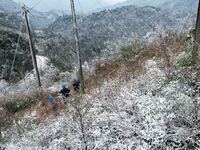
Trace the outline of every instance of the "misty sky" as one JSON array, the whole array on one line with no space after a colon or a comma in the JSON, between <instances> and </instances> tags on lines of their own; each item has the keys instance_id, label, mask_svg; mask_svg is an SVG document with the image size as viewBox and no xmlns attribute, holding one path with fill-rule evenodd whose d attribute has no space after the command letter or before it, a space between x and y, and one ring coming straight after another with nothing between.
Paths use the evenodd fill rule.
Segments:
<instances>
[{"instance_id":1,"label":"misty sky","mask_svg":"<svg viewBox=\"0 0 200 150\"><path fill-rule=\"evenodd\" d=\"M34 8L39 11L46 11L54 9L65 11L70 9L70 0L13 0L16 2L22 2L26 4L27 6L31 7L35 6ZM112 5L126 0L75 0L76 9L79 11L89 12L91 11L102 7L98 2L98 1L104 6ZM80 3L79 5L78 1L80 2ZM80 4L81 4L81 6L80 8ZM81 8L82 7L82 10Z\"/></svg>"}]
</instances>

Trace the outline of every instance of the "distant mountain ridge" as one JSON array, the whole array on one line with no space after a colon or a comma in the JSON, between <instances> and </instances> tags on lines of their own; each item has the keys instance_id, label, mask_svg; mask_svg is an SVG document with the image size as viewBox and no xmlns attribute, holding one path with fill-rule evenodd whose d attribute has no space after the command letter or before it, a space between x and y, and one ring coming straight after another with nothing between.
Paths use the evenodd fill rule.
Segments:
<instances>
[{"instance_id":1,"label":"distant mountain ridge","mask_svg":"<svg viewBox=\"0 0 200 150\"><path fill-rule=\"evenodd\" d=\"M118 8L116 9L106 10L88 15L89 16L77 16L78 27L80 39L80 44L83 60L89 60L99 55L110 55L110 53L116 52L120 46L126 44L131 41L134 37L143 38L149 32L155 32L159 28L171 28L177 25L177 21L169 15L166 15L167 12L155 7L151 7L149 6L145 7L129 6ZM71 16L67 15L58 18L54 23L49 26L49 30L55 34L63 36L66 41L66 45L71 45L72 48L74 44L74 37L72 27L72 20Z\"/></svg>"},{"instance_id":2,"label":"distant mountain ridge","mask_svg":"<svg viewBox=\"0 0 200 150\"><path fill-rule=\"evenodd\" d=\"M11 13L14 12L19 11L20 7L20 5L11 0L0 0L0 11L3 12Z\"/></svg>"},{"instance_id":3,"label":"distant mountain ridge","mask_svg":"<svg viewBox=\"0 0 200 150\"><path fill-rule=\"evenodd\" d=\"M120 7L125 6L134 5L142 7L147 6L156 6L156 7L166 2L167 1L169 0L126 0L126 1L119 3L115 5L112 6L115 7Z\"/></svg>"},{"instance_id":4,"label":"distant mountain ridge","mask_svg":"<svg viewBox=\"0 0 200 150\"><path fill-rule=\"evenodd\" d=\"M191 8L197 8L197 5L198 1L196 0L126 0L126 1L118 3L114 5L107 7L105 8L109 9L113 9L122 7L127 6L133 5L141 7L147 6L151 6L158 7L162 9L168 9L172 10L173 7L173 11L177 12L176 11L177 7L178 9L184 6L184 4L186 9ZM184 9L183 10L184 12Z\"/></svg>"},{"instance_id":5,"label":"distant mountain ridge","mask_svg":"<svg viewBox=\"0 0 200 150\"><path fill-rule=\"evenodd\" d=\"M77 15L77 20L80 39L81 54L83 61L89 61L98 56L108 57L119 50L121 46L126 45L136 38L144 39L148 35L152 33L154 34L166 29L182 29L187 24L195 21L197 4L192 0L188 1L184 0L174 0L170 2L163 3L161 8L153 6L147 6L141 7L132 5L130 6L119 7L114 9L105 10L87 15ZM38 29L43 29L34 35L34 42L41 55L48 56L53 61L55 66L64 70L72 68L72 64L75 63L74 38L72 27L72 20L71 15L59 16L54 22L54 14L56 17L56 12L48 13L40 13L33 11L30 15L32 22L35 26L43 24L44 25ZM5 12L0 17L0 24L9 24L11 27L20 23L20 15L13 14L17 16L6 17ZM49 18L45 20L43 16L47 17ZM17 27L18 31L19 27Z\"/></svg>"},{"instance_id":6,"label":"distant mountain ridge","mask_svg":"<svg viewBox=\"0 0 200 150\"><path fill-rule=\"evenodd\" d=\"M117 3L117 4L106 7L106 9L114 9L126 6L128 6L132 5L141 7L148 6L152 6L157 7L162 4L168 1L169 0L125 0L127 1ZM101 11L104 9L102 8L99 9L95 11ZM95 12L94 10L93 12Z\"/></svg>"},{"instance_id":7,"label":"distant mountain ridge","mask_svg":"<svg viewBox=\"0 0 200 150\"><path fill-rule=\"evenodd\" d=\"M196 14L198 5L198 1L196 0L170 0L166 1L167 2L161 4L160 6L159 4L159 7L169 11L171 11L172 14L181 14L179 15L186 14L184 15L191 14Z\"/></svg>"},{"instance_id":8,"label":"distant mountain ridge","mask_svg":"<svg viewBox=\"0 0 200 150\"><path fill-rule=\"evenodd\" d=\"M29 15L30 19L30 23L31 23L33 28L38 29L47 28L49 24L50 24L54 21L61 15L62 15L61 13L54 10L47 12L38 12L30 8L28 8L30 11ZM7 15L12 16L19 19L18 23L19 22L21 22L21 8L20 4L17 3L12 0L1 0L0 3L0 12L5 14L9 14ZM19 24L16 24L16 26L19 26ZM12 20L11 21L12 23Z\"/></svg>"},{"instance_id":9,"label":"distant mountain ridge","mask_svg":"<svg viewBox=\"0 0 200 150\"><path fill-rule=\"evenodd\" d=\"M80 37L80 42L82 47L85 48L90 49L92 44L88 47L88 43L92 42L93 43L98 43L101 45L105 45L105 43L113 43L119 40L127 39L132 38L136 35L140 38L144 36L149 32L154 32L158 28L170 28L179 29L179 25L181 26L183 22L180 20L180 16L184 18L188 15L192 15L192 17L188 19L186 23L194 21L195 17L196 11L193 6L196 4L192 2L193 5L187 5L184 7L190 7L182 12L177 11L175 16L172 10L174 7L173 7L170 9L163 9L152 6L139 7L134 5L121 7L119 8L101 11L102 12L93 13L87 16L81 17L83 16L78 16L78 25ZM59 17L50 27L51 31L62 35L70 39L73 39L72 28L71 16L65 16L63 17ZM176 5L176 0L174 0L174 6ZM181 8L184 3L178 6ZM167 8L167 5L164 6Z\"/></svg>"}]
</instances>

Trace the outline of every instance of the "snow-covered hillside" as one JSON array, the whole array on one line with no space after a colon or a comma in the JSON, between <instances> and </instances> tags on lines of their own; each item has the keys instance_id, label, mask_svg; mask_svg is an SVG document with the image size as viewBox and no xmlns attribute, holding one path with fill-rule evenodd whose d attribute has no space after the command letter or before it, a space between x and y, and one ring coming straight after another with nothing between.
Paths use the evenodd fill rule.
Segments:
<instances>
[{"instance_id":1,"label":"snow-covered hillside","mask_svg":"<svg viewBox=\"0 0 200 150\"><path fill-rule=\"evenodd\" d=\"M105 150L130 150L175 149L198 149L200 145L199 134L200 136L200 131L197 126L193 126L193 100L188 93L192 93L192 88L176 80L168 80L163 70L159 69L158 65L159 61L153 59L146 61L143 65L145 69L145 73L126 81L112 80L105 82L98 88L93 90L90 94L83 95L83 97L73 97L69 98L64 110L57 118L51 117L38 125L32 121L37 117L37 112L32 112L24 117L23 121L20 122L20 126L23 128L23 132L20 137L17 131L19 131L16 126L2 134L9 139L2 147L6 147L6 150L56 150L78 150L82 149Z\"/></svg>"},{"instance_id":2,"label":"snow-covered hillside","mask_svg":"<svg viewBox=\"0 0 200 150\"><path fill-rule=\"evenodd\" d=\"M35 91L37 86L37 82L36 77L34 74L34 70L31 70L33 71L27 73L25 77L16 84L9 84L4 80L0 80L0 97L7 95L17 95L15 94L20 93L25 92L27 95L27 93ZM43 88L44 87L48 87L54 84L54 80L55 80L58 74L58 69L53 66L48 58L43 56L36 56L37 60L38 67L41 78Z\"/></svg>"}]
</instances>

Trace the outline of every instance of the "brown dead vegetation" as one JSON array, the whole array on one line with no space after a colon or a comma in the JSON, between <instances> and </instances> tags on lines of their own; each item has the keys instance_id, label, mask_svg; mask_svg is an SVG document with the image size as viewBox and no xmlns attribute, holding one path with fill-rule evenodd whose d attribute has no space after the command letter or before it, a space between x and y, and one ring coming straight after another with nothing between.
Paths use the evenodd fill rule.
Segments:
<instances>
[{"instance_id":1,"label":"brown dead vegetation","mask_svg":"<svg viewBox=\"0 0 200 150\"><path fill-rule=\"evenodd\" d=\"M101 82L117 79L121 81L127 81L131 78L134 78L139 75L145 72L145 70L143 67L145 62L151 59L155 59L162 60L160 66L163 71L167 67L173 68L173 64L172 55L182 52L186 47L187 42L184 34L178 35L172 32L169 32L166 37L161 37L163 38L149 44L146 44L144 49L138 54L131 58L127 60L121 60L117 59L100 62L96 62L96 68L93 74L90 75L85 78L86 93L90 93L94 89L99 87L103 83ZM38 101L36 104L14 113L12 115L18 118L22 118L26 114L30 114L35 111L36 115L33 119L38 123L43 122L47 118L51 116L54 117L60 113L63 110L64 106L63 106L57 93L50 93L46 91L40 91L42 92L37 92L33 94L27 98L33 98ZM4 107L7 102L20 100L23 97L27 97L27 95L16 95L12 97L5 97L1 100L0 107ZM50 94L55 97L58 103L58 107L57 111L53 111L51 104L48 102L47 98ZM77 94L72 91L72 96ZM170 66L165 64L170 63ZM167 50L167 56L165 50ZM5 115L8 115L8 111Z\"/></svg>"},{"instance_id":2,"label":"brown dead vegetation","mask_svg":"<svg viewBox=\"0 0 200 150\"><path fill-rule=\"evenodd\" d=\"M125 61L117 60L111 60L103 62L97 62L96 65L95 73L89 76L85 79L85 85L87 89L88 93L89 92L93 89L98 87L102 82L107 81L111 79L116 79L128 81L129 79L139 75L140 74L144 73L145 70L144 70L143 66L146 61L152 59L156 59L163 60L163 63L159 64L160 68L164 70L167 68L172 68L174 67L173 60L172 56L185 50L185 49L187 45L186 35L185 34L177 35L177 33L170 31L169 31L165 34L168 36L163 37L159 37L158 40L151 43L145 46L144 50L134 57L130 59Z\"/></svg>"},{"instance_id":3,"label":"brown dead vegetation","mask_svg":"<svg viewBox=\"0 0 200 150\"><path fill-rule=\"evenodd\" d=\"M111 79L117 79L129 81L127 80L131 78L131 77L135 78L134 77L144 72L143 65L147 60L152 59L155 55L156 54L152 51L145 51L143 52L142 52L137 56L133 59L125 62L115 60L113 61L103 62L99 62L96 64L96 68L95 73L85 80L85 84L87 88L88 92L93 89L97 87L99 85L104 81L107 81Z\"/></svg>"}]
</instances>

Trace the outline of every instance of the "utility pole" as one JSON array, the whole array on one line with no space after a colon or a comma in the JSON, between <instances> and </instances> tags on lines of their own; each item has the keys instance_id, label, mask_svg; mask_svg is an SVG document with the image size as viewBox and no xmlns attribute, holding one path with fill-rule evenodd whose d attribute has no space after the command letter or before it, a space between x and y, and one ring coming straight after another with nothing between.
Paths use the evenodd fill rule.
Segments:
<instances>
[{"instance_id":1,"label":"utility pole","mask_svg":"<svg viewBox=\"0 0 200 150\"><path fill-rule=\"evenodd\" d=\"M73 23L73 28L75 36L76 48L77 57L78 63L78 69L80 70L78 70L81 86L81 93L84 93L84 81L83 72L81 59L80 54L79 38L77 26L76 12L75 11L74 0L70 0L71 6L72 19Z\"/></svg>"},{"instance_id":2,"label":"utility pole","mask_svg":"<svg viewBox=\"0 0 200 150\"><path fill-rule=\"evenodd\" d=\"M39 74L37 63L35 52L33 46L32 38L31 35L31 31L29 23L27 13L28 15L28 11L25 7L25 6L22 7L23 11L23 12L25 19L27 31L28 36L29 40L29 45L31 53L33 66L35 70L35 72L38 82L38 86L41 87L40 75Z\"/></svg>"},{"instance_id":3,"label":"utility pole","mask_svg":"<svg viewBox=\"0 0 200 150\"><path fill-rule=\"evenodd\" d=\"M197 16L196 23L195 31L194 40L194 52L195 62L198 66L200 63L200 1L197 3L199 3L198 6Z\"/></svg>"}]
</instances>

